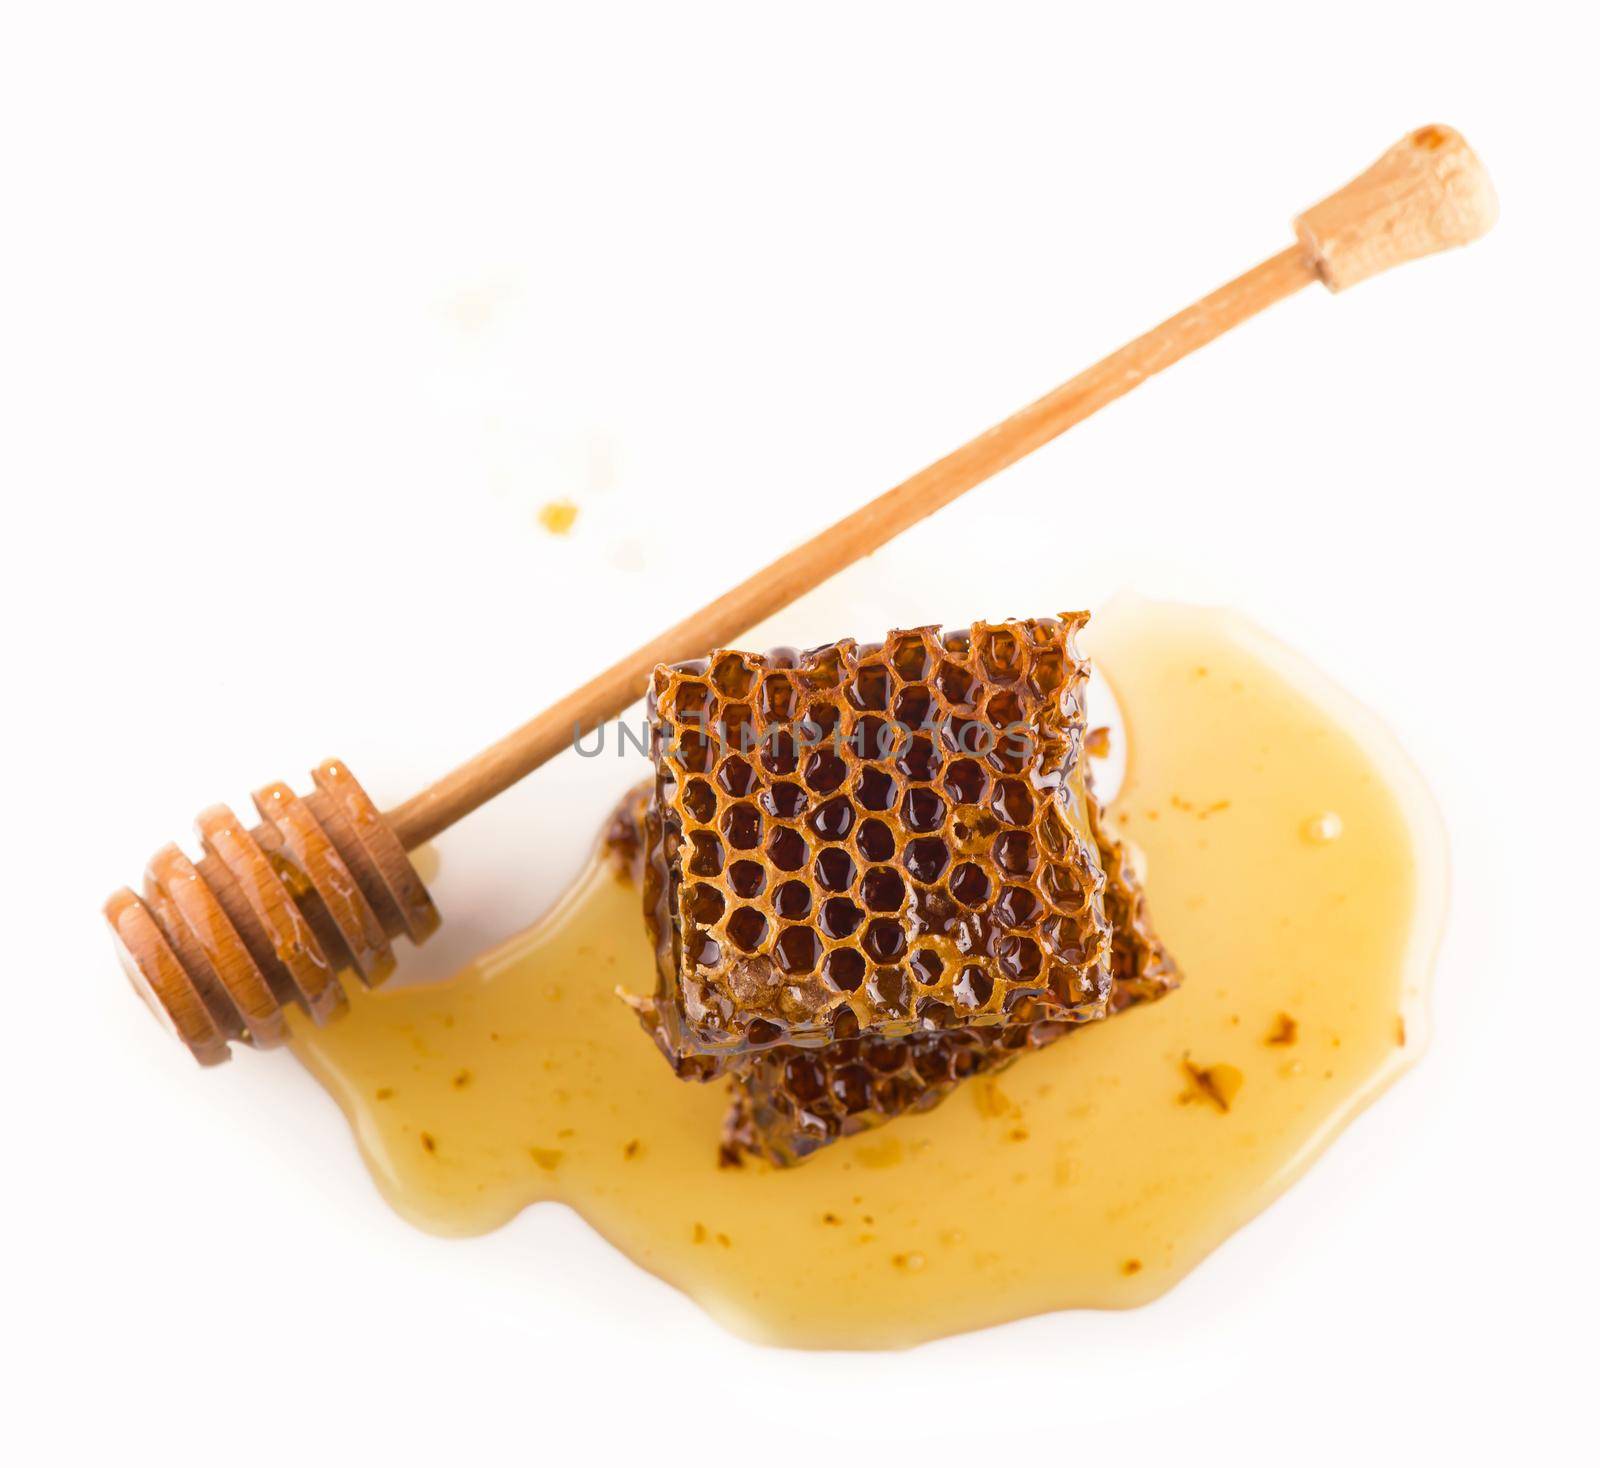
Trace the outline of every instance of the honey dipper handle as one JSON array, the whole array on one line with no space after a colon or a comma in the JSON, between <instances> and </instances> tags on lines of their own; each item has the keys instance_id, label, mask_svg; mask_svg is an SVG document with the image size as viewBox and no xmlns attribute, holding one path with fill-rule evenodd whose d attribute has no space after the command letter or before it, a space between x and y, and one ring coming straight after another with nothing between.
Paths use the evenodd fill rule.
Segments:
<instances>
[{"instance_id":1,"label":"honey dipper handle","mask_svg":"<svg viewBox=\"0 0 1600 1468\"><path fill-rule=\"evenodd\" d=\"M1494 220L1494 195L1482 167L1457 132L1437 126L1418 129L1393 147L1370 170L1295 221L1300 243L1268 259L823 531L642 647L385 816L408 851L433 837L558 754L578 730L588 732L641 697L655 664L694 658L725 644L844 568L1231 328L1318 279L1336 291L1401 262L1478 237Z\"/></svg>"}]
</instances>

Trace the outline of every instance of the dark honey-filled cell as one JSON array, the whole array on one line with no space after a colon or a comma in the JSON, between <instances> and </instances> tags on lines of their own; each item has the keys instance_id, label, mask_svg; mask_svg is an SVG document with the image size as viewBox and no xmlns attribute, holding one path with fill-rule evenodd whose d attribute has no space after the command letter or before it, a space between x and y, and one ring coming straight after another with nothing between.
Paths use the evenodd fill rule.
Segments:
<instances>
[{"instance_id":1,"label":"dark honey-filled cell","mask_svg":"<svg viewBox=\"0 0 1600 1468\"><path fill-rule=\"evenodd\" d=\"M845 641L802 653L783 648L762 656L719 649L700 662L656 669L648 702L655 776L643 818L645 911L657 952L657 991L634 1005L679 1074L705 1078L768 1046L826 1046L842 1034L886 1039L947 1028L1008 1027L1023 1000L1063 1024L1096 1017L1110 1002L1111 933L1100 901L1105 879L1088 825L1081 764L1086 666L1073 645L1083 614L985 625L943 634L931 626L892 633L881 645Z\"/></svg>"},{"instance_id":2,"label":"dark honey-filled cell","mask_svg":"<svg viewBox=\"0 0 1600 1468\"><path fill-rule=\"evenodd\" d=\"M835 1140L935 1106L969 1077L990 1073L1072 1032L1078 1026L1051 1015L1037 1000L1024 997L1009 1007L1003 1026L966 1027L964 1015L992 1001L990 970L971 962L959 965L946 1007L951 1029L893 1039L874 1035L855 1036L818 1049L801 1051L785 1046L749 1056L734 1070L732 1101L722 1142L726 1156L754 1155L784 1167L798 1163ZM1179 970L1152 930L1142 893L1125 850L1108 832L1092 799L1087 812L1107 881L1103 904L1112 929L1112 993L1108 1014L1163 996L1180 982ZM922 991L942 978L939 955L919 947L909 958L910 975Z\"/></svg>"}]
</instances>

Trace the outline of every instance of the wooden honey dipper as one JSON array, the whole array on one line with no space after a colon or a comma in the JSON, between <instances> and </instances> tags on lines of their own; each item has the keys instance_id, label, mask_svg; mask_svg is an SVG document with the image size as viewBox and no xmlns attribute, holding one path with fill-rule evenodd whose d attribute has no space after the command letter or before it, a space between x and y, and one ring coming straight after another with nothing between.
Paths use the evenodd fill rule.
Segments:
<instances>
[{"instance_id":1,"label":"wooden honey dipper","mask_svg":"<svg viewBox=\"0 0 1600 1468\"><path fill-rule=\"evenodd\" d=\"M226 1060L233 1039L268 1048L288 1038L285 1005L295 1003L320 1024L347 1008L341 975L351 971L368 985L383 981L395 966L391 940L403 935L420 944L439 924L438 912L407 855L641 697L653 668L719 647L925 517L1229 329L1318 279L1335 292L1408 260L1476 239L1492 226L1498 207L1486 172L1460 135L1448 127L1426 126L1408 135L1360 176L1295 220L1297 241L825 530L642 647L454 771L388 812L380 812L343 763L329 760L312 772L314 789L302 799L283 783L268 784L253 795L261 823L250 829L224 806L210 807L197 820L203 855L195 862L169 843L146 868L143 896L123 887L103 907L127 973L150 1007L205 1065Z\"/></svg>"}]
</instances>

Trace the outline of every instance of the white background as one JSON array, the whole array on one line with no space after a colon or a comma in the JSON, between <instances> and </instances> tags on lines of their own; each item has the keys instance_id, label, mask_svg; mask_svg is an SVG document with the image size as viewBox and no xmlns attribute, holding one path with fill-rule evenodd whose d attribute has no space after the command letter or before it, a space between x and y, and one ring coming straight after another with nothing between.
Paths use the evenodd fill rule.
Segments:
<instances>
[{"instance_id":1,"label":"white background","mask_svg":"<svg viewBox=\"0 0 1600 1468\"><path fill-rule=\"evenodd\" d=\"M1595 1000L1594 11L1581 5L523 6L56 4L9 5L0 28L0 491L3 496L5 966L0 1450L16 1463L154 1447L163 1461L566 1462L616 1448L637 1461L822 1460L826 1452L1163 1463L1399 1459L1471 1444L1569 1461L1593 1450ZM339 754L390 804L776 553L1289 240L1288 219L1426 121L1460 126L1498 181L1504 220L1488 240L1332 297L1305 291L915 531L769 629L790 641L1101 603L1114 588L1239 605L1383 714L1430 778L1450 828L1455 876L1429 1055L1282 1200L1158 1304L1130 1314L1047 1317L897 1355L796 1355L737 1342L554 1206L479 1241L444 1243L409 1230L379 1202L332 1102L282 1053L200 1074L131 999L95 910L202 807ZM437 894L447 927L404 971L425 978L533 919L579 865L591 825L637 767L566 758L444 838ZM582 510L568 540L539 530L536 508L566 496Z\"/></svg>"}]
</instances>

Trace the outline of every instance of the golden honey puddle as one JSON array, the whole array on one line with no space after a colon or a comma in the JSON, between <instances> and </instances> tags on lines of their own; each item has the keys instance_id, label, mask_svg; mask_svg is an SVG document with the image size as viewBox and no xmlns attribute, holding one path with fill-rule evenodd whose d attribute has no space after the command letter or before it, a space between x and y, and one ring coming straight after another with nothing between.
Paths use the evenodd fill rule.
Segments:
<instances>
[{"instance_id":1,"label":"golden honey puddle","mask_svg":"<svg viewBox=\"0 0 1600 1468\"><path fill-rule=\"evenodd\" d=\"M1146 854L1151 916L1188 975L1177 994L1086 1030L958 1092L937 1109L833 1146L797 1169L718 1169L716 1155L725 1088L677 1082L612 990L647 991L653 975L636 892L599 858L549 917L441 985L353 995L350 1016L322 1031L297 1021L295 1051L342 1105L383 1195L417 1226L448 1235L490 1231L538 1200L567 1201L635 1262L681 1289L734 1331L765 1342L804 1347L896 1347L1054 1309L1135 1306L1160 1295L1286 1187L1318 1151L1420 1052L1423 991L1442 920L1445 864L1437 816L1418 777L1379 725L1304 663L1228 612L1121 600L1095 619L1086 642L1116 691L1126 724L1129 766L1112 814Z\"/></svg>"}]
</instances>

